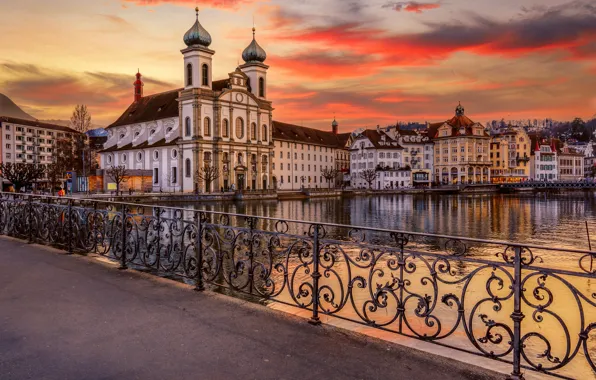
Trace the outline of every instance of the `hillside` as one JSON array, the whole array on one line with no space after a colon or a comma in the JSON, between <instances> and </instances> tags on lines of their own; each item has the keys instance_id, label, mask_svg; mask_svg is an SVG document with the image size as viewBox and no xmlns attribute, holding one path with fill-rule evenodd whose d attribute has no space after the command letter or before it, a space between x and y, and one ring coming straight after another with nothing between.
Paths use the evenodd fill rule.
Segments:
<instances>
[{"instance_id":1,"label":"hillside","mask_svg":"<svg viewBox=\"0 0 596 380\"><path fill-rule=\"evenodd\" d=\"M22 119L31 120L36 120L35 118L25 112L18 106L9 98L3 94L0 93L0 116L4 116Z\"/></svg>"}]
</instances>

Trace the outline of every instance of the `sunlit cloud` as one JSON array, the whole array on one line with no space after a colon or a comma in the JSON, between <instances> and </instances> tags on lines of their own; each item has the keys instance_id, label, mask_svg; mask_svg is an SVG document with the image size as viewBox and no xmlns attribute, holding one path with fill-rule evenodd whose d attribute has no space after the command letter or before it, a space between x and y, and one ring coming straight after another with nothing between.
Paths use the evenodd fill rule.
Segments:
<instances>
[{"instance_id":1,"label":"sunlit cloud","mask_svg":"<svg viewBox=\"0 0 596 380\"><path fill-rule=\"evenodd\" d=\"M389 2L383 5L382 8L390 8L398 12L402 11L416 13L421 13L430 10L439 8L442 5L439 3L422 3L414 1L409 1L407 2Z\"/></svg>"}]
</instances>

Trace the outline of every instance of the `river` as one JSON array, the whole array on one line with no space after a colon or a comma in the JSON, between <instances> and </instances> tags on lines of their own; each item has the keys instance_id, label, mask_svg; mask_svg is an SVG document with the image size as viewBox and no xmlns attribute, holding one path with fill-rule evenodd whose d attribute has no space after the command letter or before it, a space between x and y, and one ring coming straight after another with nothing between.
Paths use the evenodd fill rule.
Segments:
<instances>
[{"instance_id":1,"label":"river","mask_svg":"<svg viewBox=\"0 0 596 380\"><path fill-rule=\"evenodd\" d=\"M585 220L596 239L596 192L553 195L535 194L511 195L390 195L350 198L324 198L305 200L298 200L199 204L195 208L208 210L273 217L277 218L392 229L489 239L505 240L529 244L554 245L563 248L588 249Z\"/></svg>"}]
</instances>

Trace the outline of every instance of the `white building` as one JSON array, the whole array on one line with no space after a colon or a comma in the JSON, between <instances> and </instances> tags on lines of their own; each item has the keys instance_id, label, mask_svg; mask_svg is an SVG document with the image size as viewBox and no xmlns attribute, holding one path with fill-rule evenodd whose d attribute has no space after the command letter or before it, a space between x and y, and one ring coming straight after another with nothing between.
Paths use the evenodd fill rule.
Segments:
<instances>
[{"instance_id":1,"label":"white building","mask_svg":"<svg viewBox=\"0 0 596 380\"><path fill-rule=\"evenodd\" d=\"M418 131L401 129L398 126L387 128L388 134L404 148L402 153L403 161L403 166L411 168L411 180L412 186L417 187L421 186L429 188L432 182L432 177L434 161L434 144L428 136L420 134Z\"/></svg>"},{"instance_id":2,"label":"white building","mask_svg":"<svg viewBox=\"0 0 596 380\"><path fill-rule=\"evenodd\" d=\"M72 129L67 127L35 121L0 116L0 162L8 163L49 164L53 162L54 151L57 140L62 139L72 140L78 133ZM1 188L6 188L10 184L3 180Z\"/></svg>"},{"instance_id":3,"label":"white building","mask_svg":"<svg viewBox=\"0 0 596 380\"><path fill-rule=\"evenodd\" d=\"M280 190L298 190L302 188L333 188L340 182L341 172L346 172L349 168L349 154L347 146L350 133L338 133L338 123L334 120L331 131L325 131L274 121L272 125L273 129L274 155L272 166L274 187ZM326 179L324 173L334 168L339 172L335 179L331 181Z\"/></svg>"},{"instance_id":4,"label":"white building","mask_svg":"<svg viewBox=\"0 0 596 380\"><path fill-rule=\"evenodd\" d=\"M538 138L534 135L530 136L534 143L534 148L531 153L530 168L530 178L539 181L553 181L558 180L559 176L558 168L557 151L553 140L549 141Z\"/></svg>"},{"instance_id":5,"label":"white building","mask_svg":"<svg viewBox=\"0 0 596 380\"><path fill-rule=\"evenodd\" d=\"M559 179L562 181L577 181L584 178L584 165L585 165L583 153L571 148L565 143L557 152L557 156L559 175Z\"/></svg>"},{"instance_id":6,"label":"white building","mask_svg":"<svg viewBox=\"0 0 596 380\"><path fill-rule=\"evenodd\" d=\"M252 41L242 54L245 63L228 74L228 78L215 81L212 77L215 51L208 49L212 38L199 22L197 9L196 22L184 36L183 63L181 74L184 86L179 89L143 97L143 85L139 73L135 82L134 101L114 123L107 127L109 136L100 155L101 169L123 165L130 169L151 170L153 177L153 191L179 191L183 192L208 191L231 188L240 189L266 189L272 186L271 160L273 149L271 126L273 105L267 98L267 76L266 53L255 40L254 31ZM221 175L207 189L207 181L201 181L197 173L204 166L214 167Z\"/></svg>"},{"instance_id":7,"label":"white building","mask_svg":"<svg viewBox=\"0 0 596 380\"><path fill-rule=\"evenodd\" d=\"M351 184L352 188L369 188L369 183L362 177L362 173L372 170L376 171L376 177L372 183L372 188L377 190L390 188L411 187L411 170L403 164L403 154L404 148L395 140L388 135L387 132L378 128L375 130L368 129L353 133L350 146Z\"/></svg>"}]
</instances>

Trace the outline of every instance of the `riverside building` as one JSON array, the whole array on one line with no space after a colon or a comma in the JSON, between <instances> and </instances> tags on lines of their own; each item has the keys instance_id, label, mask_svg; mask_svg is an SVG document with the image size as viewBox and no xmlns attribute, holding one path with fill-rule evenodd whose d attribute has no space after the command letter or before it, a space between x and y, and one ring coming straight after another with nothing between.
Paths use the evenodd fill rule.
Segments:
<instances>
[{"instance_id":1,"label":"riverside building","mask_svg":"<svg viewBox=\"0 0 596 380\"><path fill-rule=\"evenodd\" d=\"M490 144L490 158L492 163L491 172L491 183L511 183L525 181L530 178L531 141L528 135L523 128L516 128L509 126L509 128L492 136Z\"/></svg>"},{"instance_id":2,"label":"riverside building","mask_svg":"<svg viewBox=\"0 0 596 380\"><path fill-rule=\"evenodd\" d=\"M79 133L68 127L35 121L0 116L0 162L9 163L19 163L48 165L54 162L55 149L58 141L63 140L74 144L74 139ZM3 179L0 182L2 184L1 188L6 190L11 185ZM43 180L36 185L44 187Z\"/></svg>"},{"instance_id":3,"label":"riverside building","mask_svg":"<svg viewBox=\"0 0 596 380\"><path fill-rule=\"evenodd\" d=\"M151 173L152 191L178 191L183 192L210 191L224 189L267 189L272 187L272 174L271 160L273 153L272 128L272 103L268 99L266 53L256 41L254 27L252 40L242 54L244 63L229 73L227 78L216 80L212 77L215 51L209 48L212 38L199 21L197 7L195 23L184 36L183 62L181 73L183 87L162 93L144 96L142 78L139 72L134 85L134 101L113 124L107 127L108 138L100 155L100 164L102 169L123 165L128 169ZM199 171L204 167L211 167L221 175L211 183L199 179Z\"/></svg>"},{"instance_id":4,"label":"riverside building","mask_svg":"<svg viewBox=\"0 0 596 380\"><path fill-rule=\"evenodd\" d=\"M555 143L552 138L550 141L541 139L535 135L531 135L534 147L531 154L530 169L530 175L531 179L539 181L553 181L558 180L559 176L558 166L557 151Z\"/></svg>"},{"instance_id":5,"label":"riverside building","mask_svg":"<svg viewBox=\"0 0 596 380\"><path fill-rule=\"evenodd\" d=\"M482 124L473 121L464 114L464 108L460 103L456 108L454 117L444 122L429 124L427 133L434 143L434 164L435 182L445 184L490 183L490 168L492 163L489 156L489 148L490 138Z\"/></svg>"},{"instance_id":6,"label":"riverside building","mask_svg":"<svg viewBox=\"0 0 596 380\"><path fill-rule=\"evenodd\" d=\"M387 129L383 130L377 126L376 130L368 129L354 132L351 139L350 150L350 163L351 167L350 172L351 181L350 185L354 188L367 188L371 187L377 190L402 188L411 186L411 167L404 164L404 149L397 140L391 137ZM369 187L369 182L363 176L365 172L375 171L376 175Z\"/></svg>"},{"instance_id":7,"label":"riverside building","mask_svg":"<svg viewBox=\"0 0 596 380\"><path fill-rule=\"evenodd\" d=\"M349 172L349 162L348 141L351 133L338 133L338 123L334 119L331 131L324 131L276 121L272 122L273 132L274 156L272 164L273 178L273 187L280 190L298 190L302 188L331 188L343 184L343 176ZM331 169L335 169L336 174L333 179L324 178L326 173L330 173Z\"/></svg>"}]
</instances>

